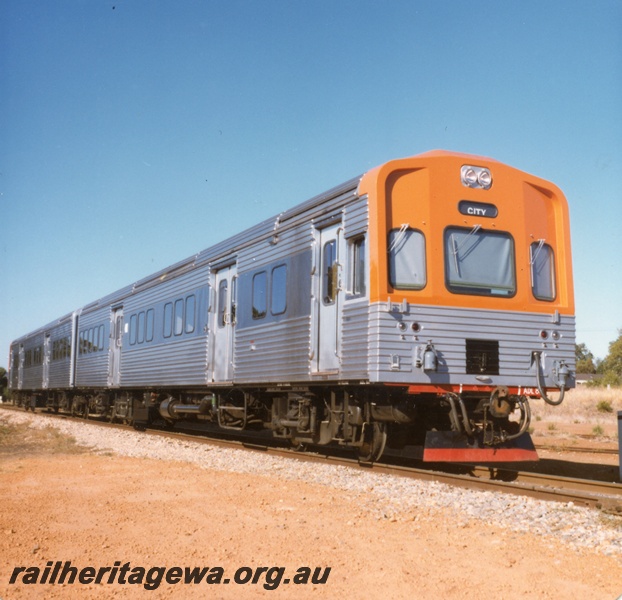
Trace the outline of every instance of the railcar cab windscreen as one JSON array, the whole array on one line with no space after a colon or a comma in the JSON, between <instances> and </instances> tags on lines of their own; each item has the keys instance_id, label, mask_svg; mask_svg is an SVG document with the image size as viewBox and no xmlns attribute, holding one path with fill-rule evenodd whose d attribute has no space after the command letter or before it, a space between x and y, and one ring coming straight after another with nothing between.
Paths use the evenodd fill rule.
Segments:
<instances>
[{"instance_id":1,"label":"railcar cab windscreen","mask_svg":"<svg viewBox=\"0 0 622 600\"><path fill-rule=\"evenodd\" d=\"M24 335L11 344L10 386L18 403L133 423L138 427L194 422L197 427L262 432L294 445L331 445L353 447L362 461L377 461L384 452L434 461L500 461L537 459L528 431L533 404L559 404L574 381L575 322L568 209L563 193L552 183L486 157L436 151L385 163L226 240Z\"/></svg>"}]
</instances>

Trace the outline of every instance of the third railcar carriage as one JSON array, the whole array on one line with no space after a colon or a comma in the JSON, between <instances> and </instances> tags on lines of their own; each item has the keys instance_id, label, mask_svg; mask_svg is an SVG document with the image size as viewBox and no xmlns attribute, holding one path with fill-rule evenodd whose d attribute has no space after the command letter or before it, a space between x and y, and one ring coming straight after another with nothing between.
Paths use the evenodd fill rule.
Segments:
<instances>
[{"instance_id":1,"label":"third railcar carriage","mask_svg":"<svg viewBox=\"0 0 622 600\"><path fill-rule=\"evenodd\" d=\"M423 460L520 460L537 458L528 435L531 399L560 403L566 390L574 385L575 329L568 208L560 189L548 182L488 158L436 151L387 163L185 260L78 310L12 343L10 354L10 387L21 402L39 398L51 407L132 420L138 424L192 420L229 429L270 429L274 436L299 444L338 444L357 448L363 460L376 460L385 449L421 448Z\"/></svg>"}]
</instances>

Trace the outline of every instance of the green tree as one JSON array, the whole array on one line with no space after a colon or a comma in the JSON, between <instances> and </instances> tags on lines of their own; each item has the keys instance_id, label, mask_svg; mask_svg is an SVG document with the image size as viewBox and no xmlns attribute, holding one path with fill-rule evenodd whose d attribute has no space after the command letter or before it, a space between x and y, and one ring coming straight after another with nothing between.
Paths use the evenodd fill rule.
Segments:
<instances>
[{"instance_id":1,"label":"green tree","mask_svg":"<svg viewBox=\"0 0 622 600\"><path fill-rule=\"evenodd\" d=\"M8 381L7 372L5 368L4 367L0 367L0 395L6 398L7 394Z\"/></svg>"},{"instance_id":2,"label":"green tree","mask_svg":"<svg viewBox=\"0 0 622 600\"><path fill-rule=\"evenodd\" d=\"M594 357L585 344L583 343L575 345L576 363L576 373L596 373L596 366L594 362Z\"/></svg>"},{"instance_id":3,"label":"green tree","mask_svg":"<svg viewBox=\"0 0 622 600\"><path fill-rule=\"evenodd\" d=\"M618 329L618 338L609 344L609 352L608 354L599 366L598 371L603 374L603 384L620 385L622 384L622 329Z\"/></svg>"}]
</instances>

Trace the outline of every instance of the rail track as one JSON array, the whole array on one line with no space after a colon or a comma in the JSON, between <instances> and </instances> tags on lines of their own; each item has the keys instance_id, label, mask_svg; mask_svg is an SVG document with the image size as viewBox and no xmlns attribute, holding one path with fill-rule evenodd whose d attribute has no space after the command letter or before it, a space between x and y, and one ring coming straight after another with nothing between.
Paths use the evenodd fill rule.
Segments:
<instances>
[{"instance_id":1,"label":"rail track","mask_svg":"<svg viewBox=\"0 0 622 600\"><path fill-rule=\"evenodd\" d=\"M545 500L591 507L622 517L622 484L598 481L582 478L564 477L548 474L479 465L432 465L424 467L408 465L390 458L376 463L364 463L341 452L311 451L302 451L275 445L272 440L262 439L258 436L235 440L230 436L204 431L181 431L158 429L149 429L144 434L265 453L300 461L328 463L345 466L355 469L443 483L464 488L505 493ZM55 419L79 421L89 426L100 426L129 430L132 426L93 419L88 419L38 411L36 412ZM3 405L4 410L23 410Z\"/></svg>"},{"instance_id":2,"label":"rail track","mask_svg":"<svg viewBox=\"0 0 622 600\"><path fill-rule=\"evenodd\" d=\"M536 450L546 450L565 453L595 454L610 455L618 455L618 449L608 448L594 448L574 446L550 444L544 445L536 445Z\"/></svg>"}]
</instances>

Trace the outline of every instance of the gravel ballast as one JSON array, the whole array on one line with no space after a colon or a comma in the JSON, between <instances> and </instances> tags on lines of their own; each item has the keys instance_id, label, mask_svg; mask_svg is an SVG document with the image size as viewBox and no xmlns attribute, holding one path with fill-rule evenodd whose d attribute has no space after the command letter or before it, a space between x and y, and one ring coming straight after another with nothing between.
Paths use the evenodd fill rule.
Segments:
<instances>
[{"instance_id":1,"label":"gravel ballast","mask_svg":"<svg viewBox=\"0 0 622 600\"><path fill-rule=\"evenodd\" d=\"M545 539L555 538L576 549L589 548L603 554L622 557L622 518L602 513L598 510L576 506L571 503L546 502L502 493L462 489L435 482L419 481L395 476L363 472L343 466L305 462L242 450L217 447L194 442L163 438L140 432L102 427L95 424L85 426L77 422L58 420L41 414L33 415L6 410L1 413L8 423L29 423L30 427L41 429L51 426L96 453L112 453L120 456L192 463L204 469L255 475L285 481L303 481L342 490L352 495L358 509L377 519L400 521L434 518L441 512L455 520L456 527L468 527L482 523L491 523L514 532L529 532Z\"/></svg>"}]
</instances>

